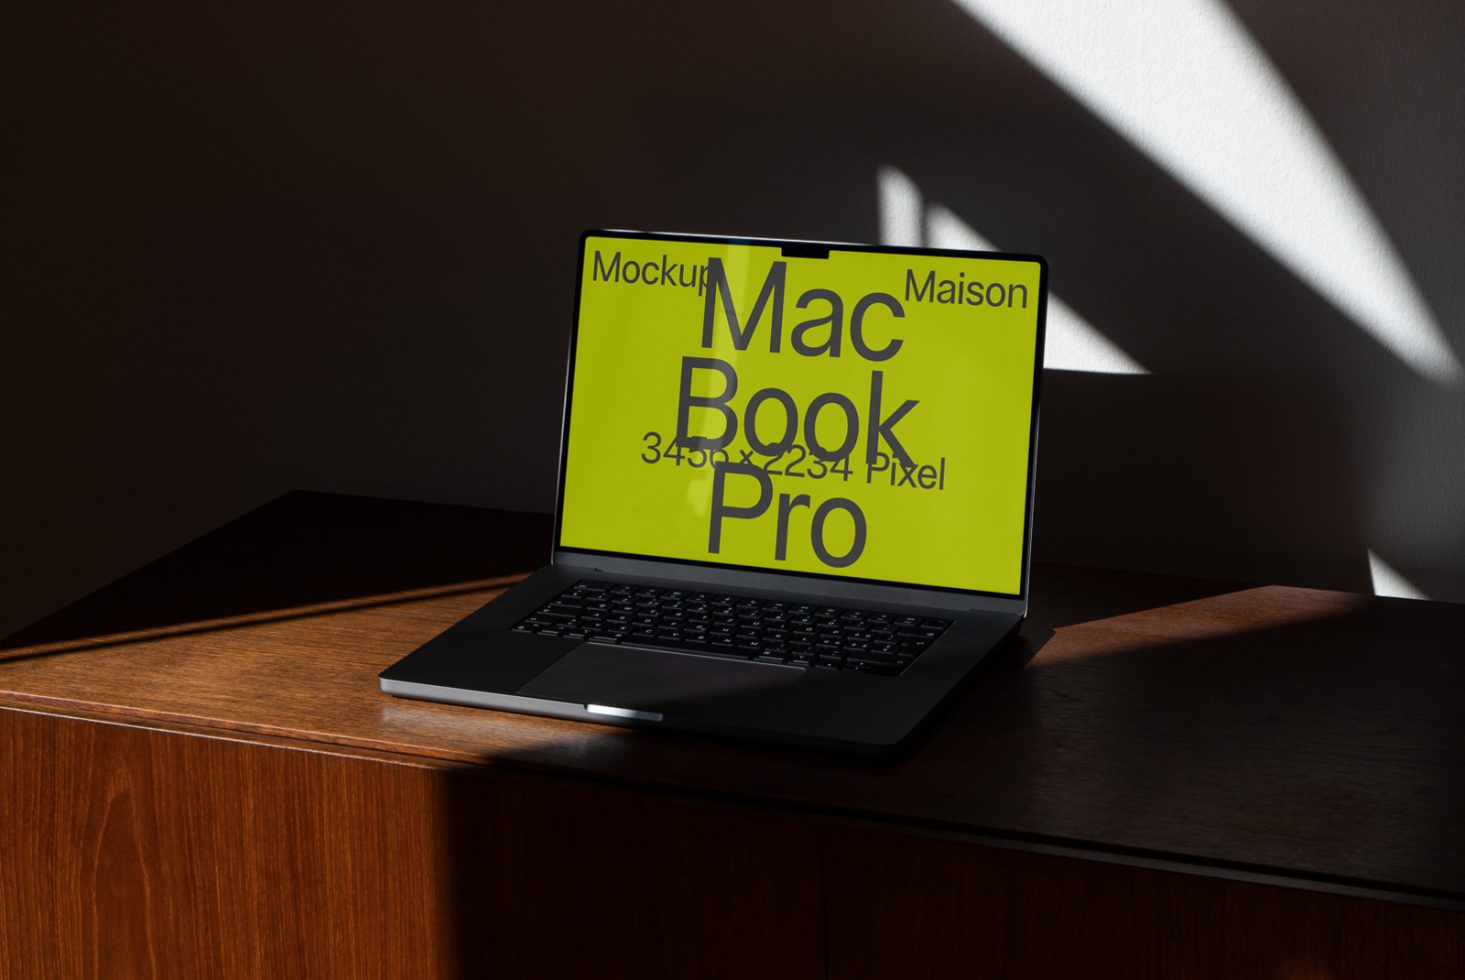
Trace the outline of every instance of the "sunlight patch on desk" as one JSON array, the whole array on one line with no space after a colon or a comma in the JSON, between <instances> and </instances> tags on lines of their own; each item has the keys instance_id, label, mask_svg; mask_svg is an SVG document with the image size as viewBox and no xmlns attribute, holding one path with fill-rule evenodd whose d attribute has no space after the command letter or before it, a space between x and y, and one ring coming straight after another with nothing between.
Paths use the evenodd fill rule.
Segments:
<instances>
[{"instance_id":1,"label":"sunlight patch on desk","mask_svg":"<svg viewBox=\"0 0 1465 980\"><path fill-rule=\"evenodd\" d=\"M1051 0L952 0L1198 196L1418 374L1439 384L1460 385L1465 372L1394 246L1311 117L1238 19L1220 0L1122 1L1084 5Z\"/></svg>"},{"instance_id":2,"label":"sunlight patch on desk","mask_svg":"<svg viewBox=\"0 0 1465 980\"><path fill-rule=\"evenodd\" d=\"M1295 589L1281 586L1261 586L1213 595L1058 627L1034 663L1039 667L1096 657L1170 648L1185 649L1189 644L1265 633L1279 629L1304 626L1355 614L1370 601L1365 595L1343 592L1306 592L1307 602L1277 600ZM1269 610L1265 618L1258 618L1256 611L1260 608Z\"/></svg>"},{"instance_id":3,"label":"sunlight patch on desk","mask_svg":"<svg viewBox=\"0 0 1465 980\"><path fill-rule=\"evenodd\" d=\"M1395 569L1370 549L1367 553L1373 591L1376 596L1415 599L1429 599L1426 594L1406 579Z\"/></svg>"},{"instance_id":4,"label":"sunlight patch on desk","mask_svg":"<svg viewBox=\"0 0 1465 980\"><path fill-rule=\"evenodd\" d=\"M882 244L999 251L998 247L979 234L947 208L934 204L926 204L919 190L910 178L894 167L881 167L878 175ZM1047 313L1044 367L1051 370L1066 370L1114 374L1149 374L1147 370L1050 292Z\"/></svg>"}]
</instances>

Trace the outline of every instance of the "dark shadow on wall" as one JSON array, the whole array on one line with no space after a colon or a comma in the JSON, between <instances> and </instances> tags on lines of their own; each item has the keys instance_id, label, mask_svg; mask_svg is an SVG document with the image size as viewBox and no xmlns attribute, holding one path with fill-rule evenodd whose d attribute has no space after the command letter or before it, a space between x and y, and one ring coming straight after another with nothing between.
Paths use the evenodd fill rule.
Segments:
<instances>
[{"instance_id":1,"label":"dark shadow on wall","mask_svg":"<svg viewBox=\"0 0 1465 980\"><path fill-rule=\"evenodd\" d=\"M1048 373L1038 511L1038 557L1239 578L1366 589L1368 546L1442 594L1464 595L1465 509L1457 507L1465 401L1419 378L1149 160L947 0L784 5L758 0L732 16L675 3L310 8L275 3L222 11L169 1L141 10L34 11L15 61L20 179L6 359L25 368L4 385L5 454L26 477L0 485L12 555L30 571L12 601L37 607L118 572L293 486L544 511L551 505L575 235L585 226L644 227L856 240L879 238L876 172L892 165L992 241L1048 255L1059 296L1154 373L1145 379ZM1382 57L1359 69L1353 48L1372 32L1372 12L1357 3L1327 14L1337 51L1278 11L1240 11L1297 89L1358 180L1459 351L1465 299L1446 257L1462 252L1458 199L1432 200L1462 167L1458 87L1445 84L1460 65L1434 41L1461 12L1437 3L1433 29L1413 14ZM1397 95L1393 101L1329 102L1330 87L1355 70ZM1366 140L1374 121L1417 121L1393 151ZM1432 99L1402 98L1411 83Z\"/></svg>"},{"instance_id":2,"label":"dark shadow on wall","mask_svg":"<svg viewBox=\"0 0 1465 980\"><path fill-rule=\"evenodd\" d=\"M1367 551L1400 547L1457 575L1458 563L1428 537L1465 542L1465 520L1456 502L1465 474L1453 445L1465 436L1465 393L1418 376L1177 180L1124 140L952 7L931 11L971 52L962 65L943 66L945 98L913 100L872 128L899 135L893 161L922 192L1004 247L1042 252L1052 261L1054 288L1085 318L1153 373L1150 378L1047 372L1036 537L1038 558L1369 590ZM1448 276L1420 280L1456 350L1462 349L1464 297ZM952 118L993 118L996 124L952 126Z\"/></svg>"}]
</instances>

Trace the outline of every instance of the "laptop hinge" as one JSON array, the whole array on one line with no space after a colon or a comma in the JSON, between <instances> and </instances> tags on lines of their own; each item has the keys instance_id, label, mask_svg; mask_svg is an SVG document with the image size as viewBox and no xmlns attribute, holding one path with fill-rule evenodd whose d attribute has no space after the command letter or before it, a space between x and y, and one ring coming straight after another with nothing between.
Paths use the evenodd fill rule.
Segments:
<instances>
[{"instance_id":1,"label":"laptop hinge","mask_svg":"<svg viewBox=\"0 0 1465 980\"><path fill-rule=\"evenodd\" d=\"M700 564L582 553L556 548L552 560L556 566L586 574L601 574L659 581L685 588L700 586L709 589L748 590L756 592L796 593L813 601L892 604L964 612L1004 613L1025 617L1028 603L1021 597L986 596L954 591L848 581Z\"/></svg>"}]
</instances>

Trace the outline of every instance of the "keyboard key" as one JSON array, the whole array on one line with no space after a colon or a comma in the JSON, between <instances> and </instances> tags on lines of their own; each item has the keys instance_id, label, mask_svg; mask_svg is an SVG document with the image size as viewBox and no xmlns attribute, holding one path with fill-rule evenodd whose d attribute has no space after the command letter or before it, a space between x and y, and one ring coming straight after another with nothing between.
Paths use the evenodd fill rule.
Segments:
<instances>
[{"instance_id":1,"label":"keyboard key","mask_svg":"<svg viewBox=\"0 0 1465 980\"><path fill-rule=\"evenodd\" d=\"M876 612L841 606L831 606L591 580L578 582L511 627L516 632L592 640L606 644L628 643L669 650L825 669L846 669L864 673L898 674L953 624L950 619Z\"/></svg>"}]
</instances>

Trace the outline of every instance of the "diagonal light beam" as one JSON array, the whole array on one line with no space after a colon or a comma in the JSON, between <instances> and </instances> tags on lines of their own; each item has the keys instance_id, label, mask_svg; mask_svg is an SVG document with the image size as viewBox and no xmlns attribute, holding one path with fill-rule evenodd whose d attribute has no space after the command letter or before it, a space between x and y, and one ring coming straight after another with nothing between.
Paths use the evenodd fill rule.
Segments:
<instances>
[{"instance_id":1,"label":"diagonal light beam","mask_svg":"<svg viewBox=\"0 0 1465 980\"><path fill-rule=\"evenodd\" d=\"M994 251L1000 250L945 207L926 204L919 190L910 178L893 167L881 167L878 175L882 242L886 244ZM1149 372L1055 296L1050 294L1048 301L1044 368L1116 374L1145 374Z\"/></svg>"},{"instance_id":2,"label":"diagonal light beam","mask_svg":"<svg viewBox=\"0 0 1465 980\"><path fill-rule=\"evenodd\" d=\"M952 0L1137 147L1152 158L1416 372L1439 384L1461 385L1465 372L1393 245L1307 112L1235 16L1218 0L1108 0L1102 4L1056 0Z\"/></svg>"},{"instance_id":3,"label":"diagonal light beam","mask_svg":"<svg viewBox=\"0 0 1465 980\"><path fill-rule=\"evenodd\" d=\"M1415 599L1424 599L1428 598L1423 592L1406 579L1395 569L1370 549L1367 553L1371 580L1375 596L1380 596Z\"/></svg>"}]
</instances>

